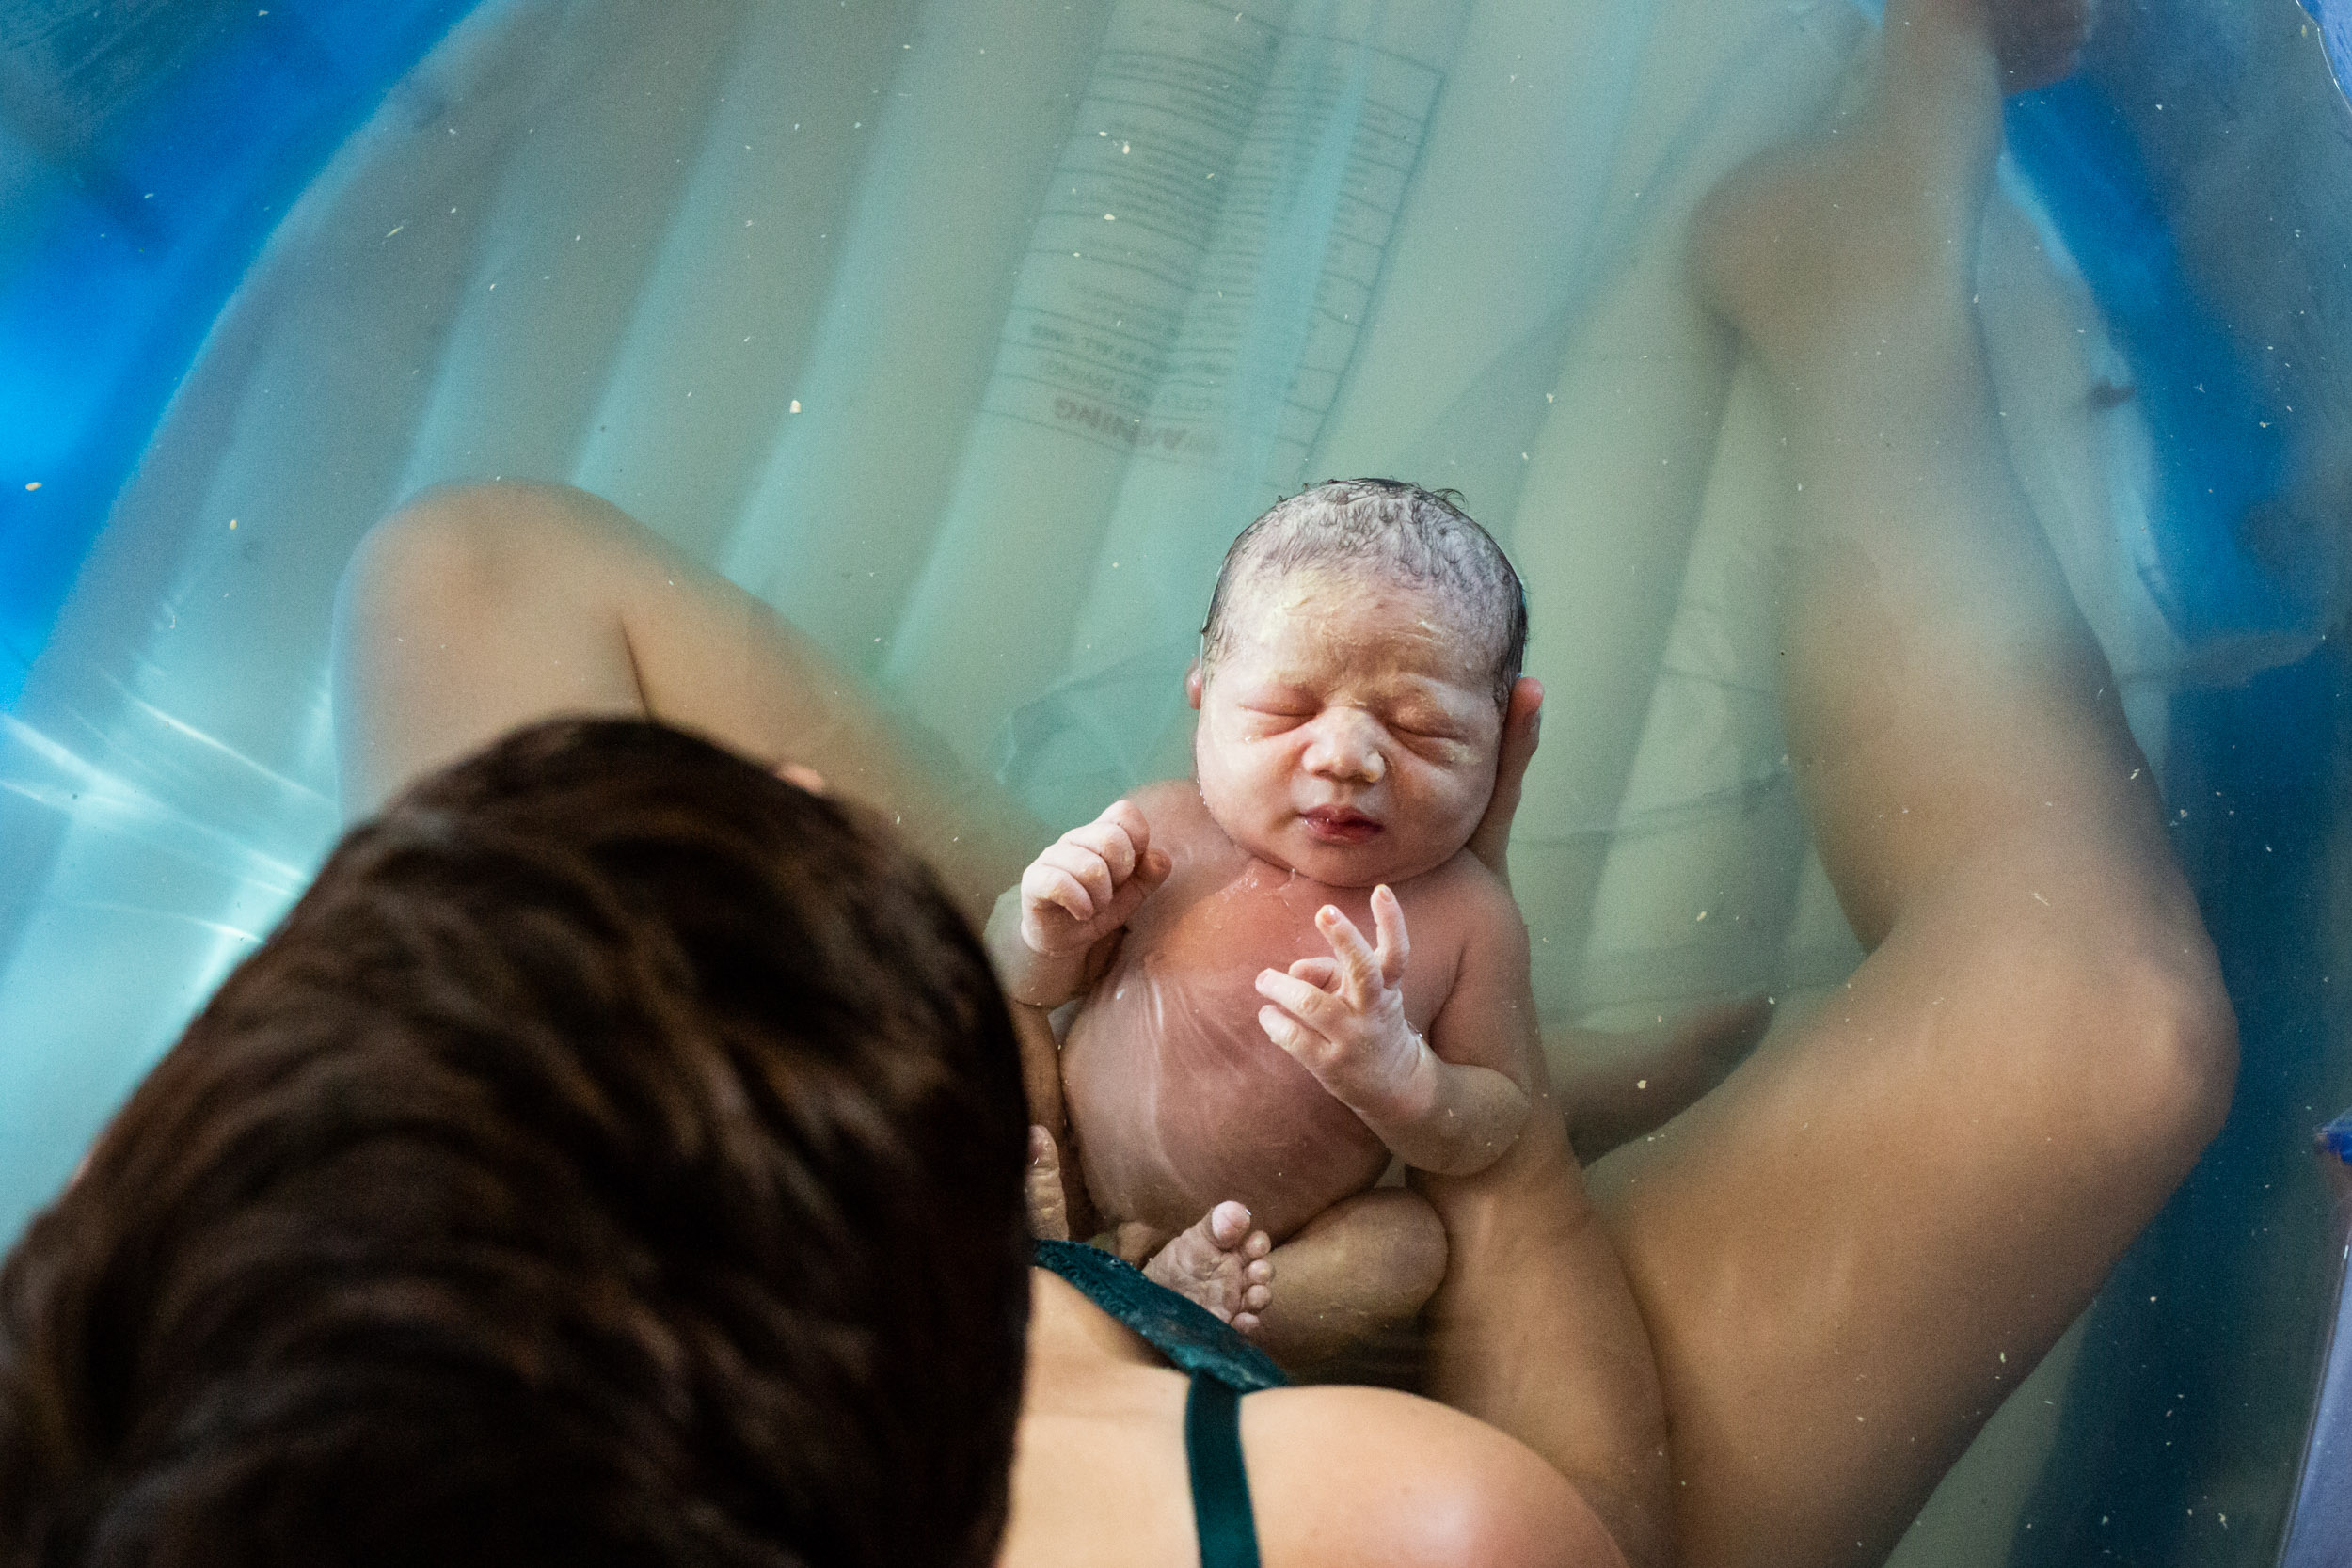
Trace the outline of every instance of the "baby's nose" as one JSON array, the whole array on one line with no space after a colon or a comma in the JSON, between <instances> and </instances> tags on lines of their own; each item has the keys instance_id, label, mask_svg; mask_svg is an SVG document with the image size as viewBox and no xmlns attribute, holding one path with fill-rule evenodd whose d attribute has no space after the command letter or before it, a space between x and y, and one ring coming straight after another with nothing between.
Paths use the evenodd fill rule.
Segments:
<instances>
[{"instance_id":1,"label":"baby's nose","mask_svg":"<svg viewBox=\"0 0 2352 1568\"><path fill-rule=\"evenodd\" d=\"M1327 711L1318 726L1318 733L1305 761L1310 770L1325 776L1375 784L1385 774L1386 767L1380 729L1367 715L1354 709L1341 708Z\"/></svg>"}]
</instances>

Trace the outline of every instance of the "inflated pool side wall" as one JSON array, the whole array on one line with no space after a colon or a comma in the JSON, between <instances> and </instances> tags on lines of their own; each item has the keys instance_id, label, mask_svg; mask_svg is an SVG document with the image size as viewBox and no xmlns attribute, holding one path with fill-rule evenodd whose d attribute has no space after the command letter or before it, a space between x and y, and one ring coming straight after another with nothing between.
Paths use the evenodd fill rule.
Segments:
<instances>
[{"instance_id":1,"label":"inflated pool side wall","mask_svg":"<svg viewBox=\"0 0 2352 1568\"><path fill-rule=\"evenodd\" d=\"M11 0L0 16L0 61L8 87L0 98L0 712L9 709L111 505L210 325L265 239L329 154L475 0L305 0L264 6L213 0L98 7L53 0Z\"/></svg>"},{"instance_id":2,"label":"inflated pool side wall","mask_svg":"<svg viewBox=\"0 0 2352 1568\"><path fill-rule=\"evenodd\" d=\"M2352 1563L2352 1110L2321 1130L2318 1151L2335 1200L2335 1295L2320 1388L2300 1469L2300 1478L2279 1568L2344 1568Z\"/></svg>"}]
</instances>

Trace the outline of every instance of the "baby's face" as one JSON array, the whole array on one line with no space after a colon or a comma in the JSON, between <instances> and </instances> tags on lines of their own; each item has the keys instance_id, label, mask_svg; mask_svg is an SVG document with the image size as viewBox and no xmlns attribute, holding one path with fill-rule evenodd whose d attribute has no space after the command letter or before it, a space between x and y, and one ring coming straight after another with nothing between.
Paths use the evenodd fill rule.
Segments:
<instances>
[{"instance_id":1,"label":"baby's face","mask_svg":"<svg viewBox=\"0 0 2352 1568\"><path fill-rule=\"evenodd\" d=\"M1326 883L1349 887L1398 882L1439 865L1464 847L1488 804L1496 773L1502 719L1494 696L1491 640L1462 625L1460 614L1434 594L1359 573L1307 568L1250 585L1228 611L1226 648L1205 678L1195 670L1187 692L1200 712L1195 743L1197 775L1208 812L1231 838L1256 856Z\"/></svg>"}]
</instances>

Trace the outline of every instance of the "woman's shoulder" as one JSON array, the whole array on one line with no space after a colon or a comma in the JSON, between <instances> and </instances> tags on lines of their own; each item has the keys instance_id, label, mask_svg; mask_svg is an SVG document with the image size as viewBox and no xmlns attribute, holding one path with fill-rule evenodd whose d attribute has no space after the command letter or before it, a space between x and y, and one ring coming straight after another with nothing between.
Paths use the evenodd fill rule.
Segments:
<instances>
[{"instance_id":1,"label":"woman's shoulder","mask_svg":"<svg viewBox=\"0 0 2352 1568\"><path fill-rule=\"evenodd\" d=\"M1262 1553L1266 1568L1306 1568L1370 1560L1440 1563L1475 1562L1494 1568L1581 1568L1624 1561L1602 1525L1571 1484L1524 1445L1491 1426L1424 1398L1379 1388L1318 1386L1267 1390L1243 1401L1243 1439Z\"/></svg>"}]
</instances>

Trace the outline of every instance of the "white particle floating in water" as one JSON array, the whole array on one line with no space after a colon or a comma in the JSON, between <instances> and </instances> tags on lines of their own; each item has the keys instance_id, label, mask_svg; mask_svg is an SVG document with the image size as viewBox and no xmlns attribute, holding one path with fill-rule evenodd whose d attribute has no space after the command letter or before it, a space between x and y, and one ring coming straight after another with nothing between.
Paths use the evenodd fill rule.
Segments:
<instances>
[{"instance_id":1,"label":"white particle floating in water","mask_svg":"<svg viewBox=\"0 0 2352 1568\"><path fill-rule=\"evenodd\" d=\"M24 487L27 492L36 492L42 488L42 482L28 482Z\"/></svg>"},{"instance_id":2,"label":"white particle floating in water","mask_svg":"<svg viewBox=\"0 0 2352 1568\"><path fill-rule=\"evenodd\" d=\"M1635 1087L1639 1090L1645 1090L1647 1086L1647 1080L1645 1078L1637 1080Z\"/></svg>"},{"instance_id":3,"label":"white particle floating in water","mask_svg":"<svg viewBox=\"0 0 2352 1568\"><path fill-rule=\"evenodd\" d=\"M789 413L797 414L802 411L802 405L799 400L792 400L789 404Z\"/></svg>"}]
</instances>

